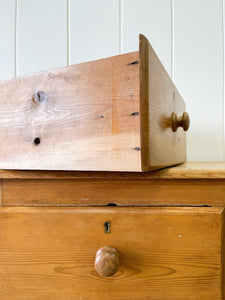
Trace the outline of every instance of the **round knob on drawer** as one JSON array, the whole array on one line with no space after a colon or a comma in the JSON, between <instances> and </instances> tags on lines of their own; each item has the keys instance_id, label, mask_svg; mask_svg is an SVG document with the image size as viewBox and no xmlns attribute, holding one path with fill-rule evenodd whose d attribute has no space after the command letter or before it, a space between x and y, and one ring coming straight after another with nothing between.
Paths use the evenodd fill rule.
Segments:
<instances>
[{"instance_id":1,"label":"round knob on drawer","mask_svg":"<svg viewBox=\"0 0 225 300\"><path fill-rule=\"evenodd\" d=\"M97 251L96 255L95 264L95 268L99 275L106 277L112 276L118 271L119 267L119 252L116 248L109 246L104 246Z\"/></svg>"},{"instance_id":2,"label":"round knob on drawer","mask_svg":"<svg viewBox=\"0 0 225 300\"><path fill-rule=\"evenodd\" d=\"M189 116L187 112L184 112L182 116L180 117L178 117L176 113L172 113L172 129L175 133L177 131L178 127L182 127L184 131L187 131L189 128L190 124L190 120Z\"/></svg>"}]
</instances>

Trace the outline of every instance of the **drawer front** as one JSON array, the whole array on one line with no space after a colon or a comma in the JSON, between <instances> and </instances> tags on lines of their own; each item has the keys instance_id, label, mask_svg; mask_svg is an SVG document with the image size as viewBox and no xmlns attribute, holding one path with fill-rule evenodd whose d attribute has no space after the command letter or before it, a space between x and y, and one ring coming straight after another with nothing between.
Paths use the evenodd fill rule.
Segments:
<instances>
[{"instance_id":1,"label":"drawer front","mask_svg":"<svg viewBox=\"0 0 225 300\"><path fill-rule=\"evenodd\" d=\"M222 264L223 208L117 208L27 208L0 208L0 289L1 299L130 299L158 299L162 300L187 299L222 299ZM97 251L104 246L110 246L116 248L119 254L119 268L115 275L108 277L103 277L98 274L94 264Z\"/></svg>"},{"instance_id":2,"label":"drawer front","mask_svg":"<svg viewBox=\"0 0 225 300\"><path fill-rule=\"evenodd\" d=\"M225 206L225 179L210 180L185 180L164 180L139 178L135 179L117 178L107 178L108 173L104 173L105 178L95 178L59 179L6 179L2 180L2 191L0 185L0 195L2 195L2 205L5 206L104 206L110 204L121 206L192 206Z\"/></svg>"}]
</instances>

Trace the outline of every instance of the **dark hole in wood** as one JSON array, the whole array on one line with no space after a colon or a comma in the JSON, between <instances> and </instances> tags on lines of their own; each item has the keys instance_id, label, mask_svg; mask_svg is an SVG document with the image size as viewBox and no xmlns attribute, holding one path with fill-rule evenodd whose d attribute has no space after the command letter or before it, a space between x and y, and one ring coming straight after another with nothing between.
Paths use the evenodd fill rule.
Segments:
<instances>
[{"instance_id":1,"label":"dark hole in wood","mask_svg":"<svg viewBox=\"0 0 225 300\"><path fill-rule=\"evenodd\" d=\"M34 140L34 144L37 145L39 145L41 141L39 137L36 137Z\"/></svg>"},{"instance_id":2,"label":"dark hole in wood","mask_svg":"<svg viewBox=\"0 0 225 300\"><path fill-rule=\"evenodd\" d=\"M139 112L134 112L130 115L134 116L139 115Z\"/></svg>"},{"instance_id":3,"label":"dark hole in wood","mask_svg":"<svg viewBox=\"0 0 225 300\"><path fill-rule=\"evenodd\" d=\"M139 61L135 61L128 64L129 65L134 65L139 64Z\"/></svg>"},{"instance_id":4,"label":"dark hole in wood","mask_svg":"<svg viewBox=\"0 0 225 300\"><path fill-rule=\"evenodd\" d=\"M134 150L139 151L142 149L139 147L135 147Z\"/></svg>"},{"instance_id":5,"label":"dark hole in wood","mask_svg":"<svg viewBox=\"0 0 225 300\"><path fill-rule=\"evenodd\" d=\"M107 222L104 223L104 229L105 233L110 233L111 231L110 232L111 224L111 223L107 221Z\"/></svg>"},{"instance_id":6,"label":"dark hole in wood","mask_svg":"<svg viewBox=\"0 0 225 300\"><path fill-rule=\"evenodd\" d=\"M117 206L117 204L115 203L108 203L107 206Z\"/></svg>"}]
</instances>

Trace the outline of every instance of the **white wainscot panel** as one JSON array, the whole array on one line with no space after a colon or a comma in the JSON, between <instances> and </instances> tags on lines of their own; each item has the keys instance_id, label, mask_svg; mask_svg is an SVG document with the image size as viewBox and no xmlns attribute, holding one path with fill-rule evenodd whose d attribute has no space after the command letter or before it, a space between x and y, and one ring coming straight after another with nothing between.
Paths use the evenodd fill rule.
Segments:
<instances>
[{"instance_id":1,"label":"white wainscot panel","mask_svg":"<svg viewBox=\"0 0 225 300\"><path fill-rule=\"evenodd\" d=\"M0 0L0 56L0 80L11 78L15 76L15 0Z\"/></svg>"},{"instance_id":2,"label":"white wainscot panel","mask_svg":"<svg viewBox=\"0 0 225 300\"><path fill-rule=\"evenodd\" d=\"M119 0L87 0L77 1L71 0L70 3L70 64L73 64L102 58L119 54Z\"/></svg>"},{"instance_id":3,"label":"white wainscot panel","mask_svg":"<svg viewBox=\"0 0 225 300\"><path fill-rule=\"evenodd\" d=\"M124 53L138 50L138 37L139 33L144 34L148 39L162 62L168 73L171 75L171 0L122 0L121 11L122 19L121 17L122 33L122 52Z\"/></svg>"},{"instance_id":4,"label":"white wainscot panel","mask_svg":"<svg viewBox=\"0 0 225 300\"><path fill-rule=\"evenodd\" d=\"M174 77L175 83L187 104L187 111L189 112L191 120L191 125L187 135L187 140L188 160L197 161L218 161L223 160L224 155L223 134L223 49L222 26L222 0L188 0L174 0Z\"/></svg>"},{"instance_id":5,"label":"white wainscot panel","mask_svg":"<svg viewBox=\"0 0 225 300\"><path fill-rule=\"evenodd\" d=\"M49 69L64 66L67 64L67 0L18 0L18 75L30 73Z\"/></svg>"}]
</instances>

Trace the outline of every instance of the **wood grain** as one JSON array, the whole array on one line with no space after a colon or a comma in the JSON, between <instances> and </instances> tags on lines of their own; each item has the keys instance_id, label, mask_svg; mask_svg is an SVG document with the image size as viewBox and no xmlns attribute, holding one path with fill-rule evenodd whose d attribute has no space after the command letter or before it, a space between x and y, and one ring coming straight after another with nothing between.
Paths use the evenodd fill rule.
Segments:
<instances>
[{"instance_id":1,"label":"wood grain","mask_svg":"<svg viewBox=\"0 0 225 300\"><path fill-rule=\"evenodd\" d=\"M225 179L225 162L187 162L181 165L154 171L142 173L136 172L92 172L84 171L86 172L72 171L42 171L34 170L36 171L28 170L0 170L0 179L60 179L107 179L136 179L140 180L147 179L190 179Z\"/></svg>"},{"instance_id":2,"label":"wood grain","mask_svg":"<svg viewBox=\"0 0 225 300\"><path fill-rule=\"evenodd\" d=\"M131 64L139 59L138 52L134 52L100 60L66 67L26 76L0 83L0 133L1 137L0 144L1 149L0 168L5 169L16 169L79 170L141 171L140 137L139 92L139 64ZM46 100L38 104L34 96L39 90L47 95ZM40 144L34 145L35 137L40 137Z\"/></svg>"},{"instance_id":3,"label":"wood grain","mask_svg":"<svg viewBox=\"0 0 225 300\"><path fill-rule=\"evenodd\" d=\"M222 299L221 288L222 279L221 272L221 243L223 208L109 208L90 209L54 208L0 208L0 215L0 287L1 299L119 299L156 299L160 300L191 299ZM113 277L103 278L98 275L94 267L95 256L98 249L106 244L117 248L120 253L120 269ZM104 233L104 221L111 221L111 233Z\"/></svg>"},{"instance_id":4,"label":"wood grain","mask_svg":"<svg viewBox=\"0 0 225 300\"><path fill-rule=\"evenodd\" d=\"M153 180L145 179L141 180L111 179L91 179L69 180L46 180L3 180L3 186L2 205L5 206L100 206L104 205L133 206L221 206L225 206L225 180Z\"/></svg>"},{"instance_id":5,"label":"wood grain","mask_svg":"<svg viewBox=\"0 0 225 300\"><path fill-rule=\"evenodd\" d=\"M222 242L221 257L221 280L222 278L221 285L222 300L225 296L225 247L224 243L225 239L225 212L223 209L222 218L222 231L221 238Z\"/></svg>"},{"instance_id":6,"label":"wood grain","mask_svg":"<svg viewBox=\"0 0 225 300\"><path fill-rule=\"evenodd\" d=\"M185 162L186 157L186 137L182 130L173 133L172 126L172 113L177 113L178 117L184 113L185 106L183 101L171 80L145 36L140 35L140 51L75 65L26 76L0 83L0 110L1 116L0 123L1 146L0 169L51 170L115 171L148 171Z\"/></svg>"},{"instance_id":7,"label":"wood grain","mask_svg":"<svg viewBox=\"0 0 225 300\"><path fill-rule=\"evenodd\" d=\"M142 163L142 168L144 171L148 171L185 162L186 160L186 134L180 127L177 132L172 132L172 113L176 113L180 117L185 111L185 104L178 91L160 61L146 37L140 33L139 40L140 72L140 91L141 133Z\"/></svg>"}]
</instances>

